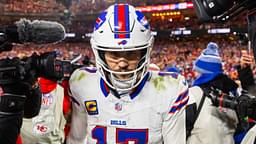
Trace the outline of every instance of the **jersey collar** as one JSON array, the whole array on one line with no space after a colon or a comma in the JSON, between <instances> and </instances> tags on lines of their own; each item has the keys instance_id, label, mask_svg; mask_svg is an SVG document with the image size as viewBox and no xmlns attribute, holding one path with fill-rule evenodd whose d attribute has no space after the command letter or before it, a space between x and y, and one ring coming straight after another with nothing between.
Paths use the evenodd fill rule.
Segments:
<instances>
[{"instance_id":1,"label":"jersey collar","mask_svg":"<svg viewBox=\"0 0 256 144\"><path fill-rule=\"evenodd\" d=\"M130 98L133 99L140 93L149 77L150 73L148 72L140 83L130 95ZM105 97L107 97L109 94L110 93L110 89L107 85L103 79L102 77L100 80L100 86L101 90Z\"/></svg>"}]
</instances>

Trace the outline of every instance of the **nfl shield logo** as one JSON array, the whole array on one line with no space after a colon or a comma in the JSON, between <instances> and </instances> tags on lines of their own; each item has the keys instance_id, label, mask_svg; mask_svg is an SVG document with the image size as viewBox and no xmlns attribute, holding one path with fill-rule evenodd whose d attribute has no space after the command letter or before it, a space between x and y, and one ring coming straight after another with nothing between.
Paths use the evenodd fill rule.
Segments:
<instances>
[{"instance_id":1,"label":"nfl shield logo","mask_svg":"<svg viewBox=\"0 0 256 144\"><path fill-rule=\"evenodd\" d=\"M116 103L115 106L115 110L117 111L121 111L122 109L122 104L118 103Z\"/></svg>"},{"instance_id":2,"label":"nfl shield logo","mask_svg":"<svg viewBox=\"0 0 256 144\"><path fill-rule=\"evenodd\" d=\"M54 99L53 100L53 95L50 93L46 93L48 94L42 94L41 108L45 108L45 109L49 108L51 104L52 104Z\"/></svg>"}]
</instances>

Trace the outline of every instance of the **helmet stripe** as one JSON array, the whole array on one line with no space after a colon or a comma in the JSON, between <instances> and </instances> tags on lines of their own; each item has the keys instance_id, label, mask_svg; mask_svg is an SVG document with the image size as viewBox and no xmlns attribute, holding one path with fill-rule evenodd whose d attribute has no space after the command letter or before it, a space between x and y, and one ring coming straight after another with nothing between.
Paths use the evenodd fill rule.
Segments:
<instances>
[{"instance_id":1,"label":"helmet stripe","mask_svg":"<svg viewBox=\"0 0 256 144\"><path fill-rule=\"evenodd\" d=\"M129 6L126 4L118 4L114 6L114 25L115 38L130 38L130 34L129 33L130 29L129 16Z\"/></svg>"},{"instance_id":2,"label":"helmet stripe","mask_svg":"<svg viewBox=\"0 0 256 144\"><path fill-rule=\"evenodd\" d=\"M118 27L119 29L118 24L118 14L117 16L118 12L118 7L117 6L119 5L115 5L114 8L114 32L118 31ZM115 37L116 39L116 35L115 33Z\"/></svg>"},{"instance_id":3,"label":"helmet stripe","mask_svg":"<svg viewBox=\"0 0 256 144\"><path fill-rule=\"evenodd\" d=\"M102 12L98 18L97 18L94 26L94 30L98 30L105 22L106 20L106 16L107 12Z\"/></svg>"},{"instance_id":4,"label":"helmet stripe","mask_svg":"<svg viewBox=\"0 0 256 144\"><path fill-rule=\"evenodd\" d=\"M136 11L137 19L146 29L149 29L149 24L146 18L143 13L139 12L141 11Z\"/></svg>"},{"instance_id":5,"label":"helmet stripe","mask_svg":"<svg viewBox=\"0 0 256 144\"><path fill-rule=\"evenodd\" d=\"M130 31L130 26L129 13L129 6L127 5L125 5L125 18L126 20L125 25L126 25L125 29L126 27L125 31L129 33L127 35L126 33L126 38L128 38L130 37L129 31ZM128 37L128 36L129 36L129 37Z\"/></svg>"}]
</instances>

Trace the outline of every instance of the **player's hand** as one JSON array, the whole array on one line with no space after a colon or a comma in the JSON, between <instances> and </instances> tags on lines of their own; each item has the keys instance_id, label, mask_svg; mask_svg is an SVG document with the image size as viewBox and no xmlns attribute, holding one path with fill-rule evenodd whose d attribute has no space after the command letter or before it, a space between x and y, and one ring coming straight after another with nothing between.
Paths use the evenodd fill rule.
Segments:
<instances>
[{"instance_id":1,"label":"player's hand","mask_svg":"<svg viewBox=\"0 0 256 144\"><path fill-rule=\"evenodd\" d=\"M242 55L240 61L241 68L244 68L251 65L253 62L253 56L251 54L247 54L249 53L245 50L243 50L241 51Z\"/></svg>"}]
</instances>

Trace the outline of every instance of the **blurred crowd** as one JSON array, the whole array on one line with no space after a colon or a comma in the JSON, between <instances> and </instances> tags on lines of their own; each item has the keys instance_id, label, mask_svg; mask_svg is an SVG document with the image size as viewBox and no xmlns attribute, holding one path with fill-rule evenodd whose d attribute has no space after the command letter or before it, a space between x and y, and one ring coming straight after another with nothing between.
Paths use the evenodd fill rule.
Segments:
<instances>
[{"instance_id":1,"label":"blurred crowd","mask_svg":"<svg viewBox=\"0 0 256 144\"><path fill-rule=\"evenodd\" d=\"M148 17L149 22L152 30L157 31L166 30L166 31L170 30L174 30L179 28L192 29L202 29L221 28L228 28L232 27L237 28L246 28L247 24L246 17L242 17L234 18L234 20L226 23L203 23L205 24L199 23L197 18L190 18L189 20L185 20L184 18L177 19L173 19L171 20L167 18L162 19L160 18L152 17ZM94 21L72 21L72 25L66 26L67 31L70 32L83 33L87 33L92 32L94 24Z\"/></svg>"},{"instance_id":2,"label":"blurred crowd","mask_svg":"<svg viewBox=\"0 0 256 144\"><path fill-rule=\"evenodd\" d=\"M171 18L166 16L158 17L149 17L149 19L151 26L153 30L158 30L175 29L179 28L194 29L201 29L220 28L234 27L237 28L245 28L247 25L247 21L246 16L242 14L242 15L239 16L234 18L230 21L223 23L200 23L196 17L192 17L192 18L182 16L175 18Z\"/></svg>"},{"instance_id":3,"label":"blurred crowd","mask_svg":"<svg viewBox=\"0 0 256 144\"><path fill-rule=\"evenodd\" d=\"M27 13L50 14L64 14L67 9L73 17L78 14L87 14L96 13L101 11L105 9L111 4L115 2L115 0L104 1L100 0L83 0L85 1L79 0L66 1L60 0L18 0L20 1L14 0L4 0L4 2L0 2L0 11L4 12ZM229 26L236 27L246 27L246 16L242 15L237 17L230 21L224 24L223 23L215 24L200 24L196 18L184 19L183 15L175 18L168 16L160 16L158 17L148 16L149 22L150 20L151 25L154 30L161 30L179 28L200 28L225 27ZM161 4L172 3L176 3L178 0L165 1L167 0L162 1L152 0L141 1L137 0L124 0L125 2L132 3L136 6L156 5ZM84 22L86 21L76 21L72 23L73 27L77 28L73 31L88 31L86 26L89 25L89 29L92 30L92 26L91 26L94 22L90 21ZM181 3L187 0L180 0Z\"/></svg>"},{"instance_id":4,"label":"blurred crowd","mask_svg":"<svg viewBox=\"0 0 256 144\"><path fill-rule=\"evenodd\" d=\"M192 18L188 20L180 19L175 19L171 21L168 19L161 19L157 18L149 17L150 26L153 31L159 31L166 30L164 31L179 29L179 28L186 29L201 29L220 28L225 28L229 27L240 28L246 28L247 23L245 17L238 17L241 18L239 21L235 18L234 21L228 22L224 24L223 23L211 24L213 23L205 24L199 23L197 19L196 18ZM71 24L69 25L65 25L62 21L58 21L61 23L65 26L66 32L69 32L83 34L90 33L94 30L93 29L95 23L94 20L87 20L83 21L79 20L73 20ZM13 24L13 21L3 20L0 19L1 25L9 25Z\"/></svg>"},{"instance_id":5,"label":"blurred crowd","mask_svg":"<svg viewBox=\"0 0 256 144\"><path fill-rule=\"evenodd\" d=\"M206 46L209 41L213 41L219 44L220 50L221 55L223 60L224 72L236 80L238 78L237 75L236 66L239 65L239 60L241 56L241 50L247 50L247 45L241 45L237 40L225 39L222 38L218 39L211 38L195 38L190 40L186 39L174 40L156 40L153 50L151 54L151 62L157 65L161 70L165 70L168 67L176 67L187 79L190 83L194 80L195 76L192 68L193 66L193 61L199 56L201 52ZM38 53L42 53L52 51L56 51L59 59L66 60L71 60L81 54L83 55L82 59L79 61L81 64L85 57L89 59L94 64L94 58L93 53L88 42L78 43L65 43L54 44L42 45L34 45L30 44L26 45L15 45L12 51L8 52L3 52L0 54L0 58L11 57L21 57L28 56L35 52ZM254 71L256 76L256 68Z\"/></svg>"},{"instance_id":6,"label":"blurred crowd","mask_svg":"<svg viewBox=\"0 0 256 144\"><path fill-rule=\"evenodd\" d=\"M156 42L154 49L153 49L151 57L152 57L151 62L154 63L159 66L161 70L165 70L168 67L175 67L180 70L180 71L187 79L191 84L195 78L195 75L193 69L192 70L193 65L193 61L199 56L201 52L206 46L208 42L213 41L219 44L220 50L221 55L223 60L223 64L224 72L229 75L232 79L237 80L238 78L236 68L239 64L241 55L241 50L246 50L248 46L241 45L238 41L234 40L222 39L209 39L211 38L204 39L195 38L195 39L190 41L186 40L176 40L172 42L162 41L160 41Z\"/></svg>"},{"instance_id":7,"label":"blurred crowd","mask_svg":"<svg viewBox=\"0 0 256 144\"><path fill-rule=\"evenodd\" d=\"M233 20L225 23L199 23L197 18L191 18L187 20L183 19L185 18L173 19L171 20L167 18L162 19L160 18L152 17L148 17L148 20L150 24L152 30L157 31L166 30L166 31L170 30L174 30L179 28L192 29L202 29L221 28L231 28L229 27L238 28L246 28L247 24L247 22L246 17L242 15L241 17L234 18ZM92 32L94 24L94 21L73 21L71 26L66 26L68 32L87 33Z\"/></svg>"},{"instance_id":8,"label":"blurred crowd","mask_svg":"<svg viewBox=\"0 0 256 144\"><path fill-rule=\"evenodd\" d=\"M55 20L65 25L67 32L87 33L92 32L95 21L95 16L90 14L97 13L108 7L111 4L115 2L115 0L101 1L103 0L73 0L69 2L68 0L12 0L2 0L0 3L0 13L2 12L18 14L24 14L28 13L31 14L50 15L54 15L60 18ZM225 27L246 28L247 24L245 13L225 23L216 23L218 24L205 23L203 24L198 22L198 19L194 16L190 17L186 17L182 14L178 16L153 16L154 13L148 13L147 18L153 30L171 30L179 28L194 29L198 29L221 28ZM177 2L177 0L173 0L169 1L165 0L164 1L150 0L143 1L135 0L124 0L125 2L132 3L136 6L153 5L171 3ZM0 17L0 21L1 25L6 25L11 24L19 19ZM74 18L79 15L81 19L77 18ZM187 0L180 0L181 3ZM191 12L195 12L192 9ZM88 15L88 18L85 16Z\"/></svg>"},{"instance_id":9,"label":"blurred crowd","mask_svg":"<svg viewBox=\"0 0 256 144\"><path fill-rule=\"evenodd\" d=\"M20 0L19 1L15 0L9 0L4 3L0 4L3 5L2 10L2 11L7 12L12 12L29 13L50 13L59 12L63 11L65 7L61 4L56 2L56 0Z\"/></svg>"},{"instance_id":10,"label":"blurred crowd","mask_svg":"<svg viewBox=\"0 0 256 144\"><path fill-rule=\"evenodd\" d=\"M83 12L98 12L105 9L110 5L116 2L116 0L109 0L105 1L99 0L18 0L20 1L14 0L3 0L1 1L0 2L0 10L7 12L13 12L34 13L50 13L63 12L64 8L69 9L75 14ZM162 1L154 0L143 0L145 1L137 0L120 0L120 2L132 3L134 6L138 6L155 5L164 4L177 3L178 0L160 0ZM189 1L187 0L179 0L179 2Z\"/></svg>"},{"instance_id":11,"label":"blurred crowd","mask_svg":"<svg viewBox=\"0 0 256 144\"><path fill-rule=\"evenodd\" d=\"M209 41L213 41L217 42L222 50L225 72L234 79L236 79L237 75L235 67L239 63L240 53L241 49L246 49L246 47L239 44L238 40L229 40L222 38L218 39L200 38L193 38L189 40L182 40L176 39L171 42L170 40L158 40L155 45L152 55L152 63L157 64L160 68L162 70L169 66L176 66L181 70L182 74L186 76L187 79L193 81L194 75L192 70L193 60L200 55L201 50L204 49ZM0 11L24 13L38 13L42 14L47 13L59 13L64 11L68 8L73 14L96 12L106 8L110 4L116 2L113 0L104 1L98 0L72 0L72 7L68 1L58 0L5 0L0 2ZM15 45L13 51L9 52L4 52L0 54L0 58L20 56L19 57L27 56L34 52L41 53L49 51L57 51L61 59L66 60L72 59L81 54L93 60L93 55L88 42L78 42L76 43L63 43L52 45ZM219 23L215 24L207 23L202 24L198 22L197 18L193 17L186 19L182 15L178 18L170 19L170 17L162 16L157 17L148 15L148 19L152 29L157 31L162 30L168 31L180 28L193 29L200 29L219 28L226 27L245 28L247 24L246 22L246 18L243 14L226 23ZM70 32L83 35L93 31L94 20L88 18L88 20L72 20L72 24L67 25L64 24L66 32ZM161 4L177 2L177 0L162 1L152 0L141 1L137 0L126 0L126 2L139 6L154 4ZM1 25L9 25L13 23L13 20L0 19ZM180 0L181 3L187 0Z\"/></svg>"},{"instance_id":12,"label":"blurred crowd","mask_svg":"<svg viewBox=\"0 0 256 144\"><path fill-rule=\"evenodd\" d=\"M0 58L2 59L8 57L12 58L15 57L23 58L29 56L33 54L33 53L40 54L47 52L51 52L55 51L57 55L57 58L63 60L71 60L82 54L83 57L80 62L80 64L85 56L88 57L93 60L93 54L90 48L90 47L89 43L60 43L58 44L48 44L42 45L28 44L22 45L18 44L13 47L12 51L7 51L0 53Z\"/></svg>"}]
</instances>

